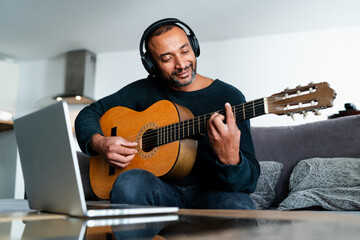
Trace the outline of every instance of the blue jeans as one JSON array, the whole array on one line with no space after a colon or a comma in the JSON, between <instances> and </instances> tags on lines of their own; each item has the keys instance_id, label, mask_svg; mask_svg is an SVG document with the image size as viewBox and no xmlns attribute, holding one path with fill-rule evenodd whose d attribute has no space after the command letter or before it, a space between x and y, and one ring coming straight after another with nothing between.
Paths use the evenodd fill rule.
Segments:
<instances>
[{"instance_id":1,"label":"blue jeans","mask_svg":"<svg viewBox=\"0 0 360 240\"><path fill-rule=\"evenodd\" d=\"M179 186L160 179L151 173L147 171L139 169L133 169L120 174L114 183L110 196L113 203L119 203L156 206L176 206L180 208L197 209L255 209L255 206L249 194L238 192L231 192L221 191L203 186L199 184L195 184L188 186Z\"/></svg>"}]
</instances>

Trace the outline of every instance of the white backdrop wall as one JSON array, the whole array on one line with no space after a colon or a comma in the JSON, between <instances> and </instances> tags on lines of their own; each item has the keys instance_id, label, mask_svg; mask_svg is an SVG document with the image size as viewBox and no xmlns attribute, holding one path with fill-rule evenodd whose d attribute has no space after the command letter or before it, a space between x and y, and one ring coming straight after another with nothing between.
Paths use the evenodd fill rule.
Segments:
<instances>
[{"instance_id":1,"label":"white backdrop wall","mask_svg":"<svg viewBox=\"0 0 360 240\"><path fill-rule=\"evenodd\" d=\"M236 86L243 91L249 101L262 96L268 96L287 87L295 87L300 84L305 85L311 82L327 81L338 92L333 108L322 111L322 116L318 117L309 116L305 121L302 117L297 117L295 122L288 118L269 115L252 120L252 124L263 126L297 124L326 119L330 115L344 109L344 103L350 102L360 107L360 100L358 92L360 88L359 82L360 78L360 27L353 28L337 29L267 36L225 41L214 43L207 43L202 45L203 55L200 71L212 76L216 76Z\"/></svg>"},{"instance_id":2,"label":"white backdrop wall","mask_svg":"<svg viewBox=\"0 0 360 240\"><path fill-rule=\"evenodd\" d=\"M0 198L10 198L14 197L15 172L17 153L17 147L14 132L12 131L5 131L0 133ZM16 103L18 84L18 70L19 68L17 64L10 62L0 61L0 111L5 111L8 113L15 114L16 107ZM1 120L8 120L9 116L5 115Z\"/></svg>"}]
</instances>

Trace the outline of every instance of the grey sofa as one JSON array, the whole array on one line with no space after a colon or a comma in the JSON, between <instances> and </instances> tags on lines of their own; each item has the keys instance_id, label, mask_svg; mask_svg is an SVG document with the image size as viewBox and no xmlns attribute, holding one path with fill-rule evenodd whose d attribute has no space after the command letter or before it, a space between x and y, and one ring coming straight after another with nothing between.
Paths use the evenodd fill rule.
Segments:
<instances>
[{"instance_id":1,"label":"grey sofa","mask_svg":"<svg viewBox=\"0 0 360 240\"><path fill-rule=\"evenodd\" d=\"M335 178L341 175L335 171L344 169L345 179L341 179L336 183L336 187L351 186L360 187L358 180L360 174L355 167L360 167L360 115L357 115L293 126L269 127L252 127L252 135L258 161L273 161L282 163L283 167L278 181L275 188L275 198L271 205L275 209L290 193L289 185L290 177L293 172L295 166L306 159L312 159L318 167L320 159L329 160L335 159L335 161L331 161L331 165L318 172L315 172L316 167L306 164L314 169L312 173L314 178L320 178L321 183L314 187L319 188L322 183L327 182L329 187L335 187L329 183L338 180ZM356 184L345 183L350 179L350 173L353 171L355 176L351 180ZM357 165L345 164L350 160ZM360 193L357 193L357 201L360 202ZM350 210L354 210L359 207L358 203ZM319 208L324 207L319 203ZM339 196L343 199L347 196ZM356 158L351 160L345 158ZM331 169L333 164L335 170ZM322 172L326 176L321 176ZM328 199L321 199L325 201Z\"/></svg>"},{"instance_id":2,"label":"grey sofa","mask_svg":"<svg viewBox=\"0 0 360 240\"><path fill-rule=\"evenodd\" d=\"M252 134L257 158L259 162L271 162L280 163L281 168L278 172L278 176L274 179L272 175L276 175L274 171L262 169L263 174L268 174L267 178L273 178L274 185L269 188L274 190L274 195L269 199L270 203L266 206L258 208L277 208L282 201L287 198L290 192L289 187L290 177L295 166L301 161L306 159L317 158L331 159L340 157L345 158L360 158L360 115L352 116L316 122L293 126L269 127L252 127ZM89 176L89 160L87 156L81 153L78 153L80 167L86 199L91 200L97 199L91 188ZM268 185L271 181L265 178L264 182ZM317 180L324 182L323 175L321 180ZM353 207L356 209L360 204ZM258 197L262 198L261 193ZM358 194L360 203L360 193L359 196ZM325 178L327 173L325 171Z\"/></svg>"}]
</instances>

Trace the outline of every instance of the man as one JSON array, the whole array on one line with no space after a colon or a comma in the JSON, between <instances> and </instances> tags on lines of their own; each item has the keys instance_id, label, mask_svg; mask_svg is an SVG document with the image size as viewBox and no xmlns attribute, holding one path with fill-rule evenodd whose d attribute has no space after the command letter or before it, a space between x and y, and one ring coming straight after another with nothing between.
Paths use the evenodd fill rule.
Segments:
<instances>
[{"instance_id":1,"label":"man","mask_svg":"<svg viewBox=\"0 0 360 240\"><path fill-rule=\"evenodd\" d=\"M137 81L85 108L79 113L75 124L78 141L82 151L90 155L101 154L112 166L123 168L129 165L137 152L136 148L137 144L120 136L112 137L104 137L101 131L99 120L104 113L115 106L123 106L138 111L143 111L159 100L166 99L188 108L196 116L211 113L225 108L225 116L218 113L212 114L207 123L207 134L198 140L198 149L195 164L189 175L180 180L164 180L144 170L136 169L126 171L118 176L113 186L110 196L112 202L147 205L176 206L181 208L244 209L251 209L255 208L249 194L254 191L260 171L259 165L256 159L250 131L249 121L236 122L230 104L237 105L246 102L243 94L235 88L219 80L215 80L202 76L196 72L197 68L197 57L201 53L196 37L190 28L184 23L176 19L163 19L153 24L145 31L140 44L140 52L144 66L150 74L148 78ZM191 34L187 34L182 26L186 27ZM146 53L142 52L145 44Z\"/></svg>"}]
</instances>

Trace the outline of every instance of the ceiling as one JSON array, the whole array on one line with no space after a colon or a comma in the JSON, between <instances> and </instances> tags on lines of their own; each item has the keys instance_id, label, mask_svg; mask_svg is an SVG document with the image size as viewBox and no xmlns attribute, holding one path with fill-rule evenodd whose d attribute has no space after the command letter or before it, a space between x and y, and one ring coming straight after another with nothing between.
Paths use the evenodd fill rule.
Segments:
<instances>
[{"instance_id":1,"label":"ceiling","mask_svg":"<svg viewBox=\"0 0 360 240\"><path fill-rule=\"evenodd\" d=\"M102 53L132 50L138 49L139 41L145 28L156 20L167 17L176 17L189 24L196 34L200 42L249 37L262 35L345 27L360 26L360 1L356 0L225 0L218 1L208 0L185 0L179 1L167 0L32 0L0 0L0 58L18 61L29 61L52 58L71 50L80 49L88 49L98 54Z\"/></svg>"}]
</instances>

